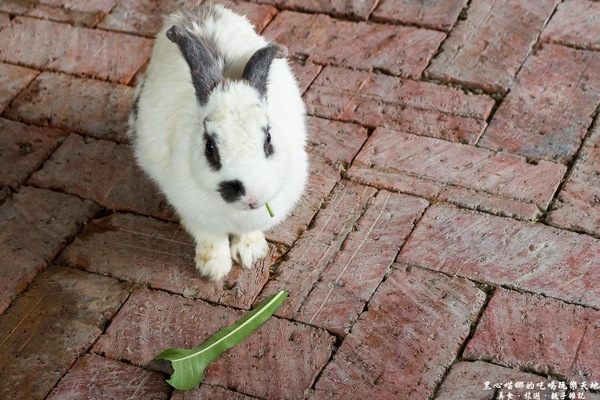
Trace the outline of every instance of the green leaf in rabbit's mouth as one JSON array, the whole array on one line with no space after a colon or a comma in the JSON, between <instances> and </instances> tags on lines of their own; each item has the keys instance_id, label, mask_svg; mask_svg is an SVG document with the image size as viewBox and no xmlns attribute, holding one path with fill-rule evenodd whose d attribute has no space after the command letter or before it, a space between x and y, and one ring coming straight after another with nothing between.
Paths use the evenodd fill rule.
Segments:
<instances>
[{"instance_id":1,"label":"green leaf in rabbit's mouth","mask_svg":"<svg viewBox=\"0 0 600 400\"><path fill-rule=\"evenodd\" d=\"M282 291L269 297L254 309L246 314L235 323L219 331L199 346L191 349L177 348L170 348L163 351L155 357L155 360L165 360L170 361L174 372L167 381L173 387L180 390L189 390L197 387L202 380L205 368L225 352L242 341L262 325L277 309L283 302L288 295L288 291Z\"/></svg>"},{"instance_id":2,"label":"green leaf in rabbit's mouth","mask_svg":"<svg viewBox=\"0 0 600 400\"><path fill-rule=\"evenodd\" d=\"M274 217L274 213L269 204L270 203L266 203L266 207L268 212L270 216L270 217Z\"/></svg>"}]
</instances>

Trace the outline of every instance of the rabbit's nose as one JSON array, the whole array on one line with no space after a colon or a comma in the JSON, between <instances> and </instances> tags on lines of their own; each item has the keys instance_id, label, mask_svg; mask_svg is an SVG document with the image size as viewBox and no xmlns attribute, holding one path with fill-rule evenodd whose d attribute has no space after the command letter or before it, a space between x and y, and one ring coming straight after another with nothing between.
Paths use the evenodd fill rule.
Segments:
<instances>
[{"instance_id":1,"label":"rabbit's nose","mask_svg":"<svg viewBox=\"0 0 600 400\"><path fill-rule=\"evenodd\" d=\"M250 194L249 195L243 196L242 201L243 202L248 205L250 209L255 209L260 207L260 205L258 202L258 197L254 195Z\"/></svg>"},{"instance_id":2,"label":"rabbit's nose","mask_svg":"<svg viewBox=\"0 0 600 400\"><path fill-rule=\"evenodd\" d=\"M242 182L236 179L237 180L225 181L220 182L218 186L218 190L222 198L228 203L232 203L237 201L241 199L245 195L246 191L245 187Z\"/></svg>"}]
</instances>

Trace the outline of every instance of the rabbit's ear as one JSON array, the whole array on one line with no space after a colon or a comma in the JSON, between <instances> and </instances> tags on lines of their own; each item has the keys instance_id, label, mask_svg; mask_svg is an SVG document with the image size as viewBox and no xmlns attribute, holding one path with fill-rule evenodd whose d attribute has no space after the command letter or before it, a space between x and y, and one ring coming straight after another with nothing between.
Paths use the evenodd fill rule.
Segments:
<instances>
[{"instance_id":1,"label":"rabbit's ear","mask_svg":"<svg viewBox=\"0 0 600 400\"><path fill-rule=\"evenodd\" d=\"M192 82L194 86L197 99L200 105L205 105L208 99L210 93L217 83L221 81L223 77L218 63L211 51L203 41L186 30L174 25L166 33L167 38L176 44L179 48L191 71Z\"/></svg>"},{"instance_id":2,"label":"rabbit's ear","mask_svg":"<svg viewBox=\"0 0 600 400\"><path fill-rule=\"evenodd\" d=\"M242 78L248 80L258 91L261 97L265 97L267 89L267 79L270 66L274 58L286 58L288 51L286 47L282 45L272 43L255 52L246 64L242 74Z\"/></svg>"}]
</instances>

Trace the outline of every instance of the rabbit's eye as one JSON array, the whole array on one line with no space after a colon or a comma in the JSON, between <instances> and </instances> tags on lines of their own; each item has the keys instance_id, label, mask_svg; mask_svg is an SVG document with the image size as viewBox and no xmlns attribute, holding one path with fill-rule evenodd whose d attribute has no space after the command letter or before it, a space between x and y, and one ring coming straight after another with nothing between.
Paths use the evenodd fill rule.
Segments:
<instances>
[{"instance_id":1,"label":"rabbit's eye","mask_svg":"<svg viewBox=\"0 0 600 400\"><path fill-rule=\"evenodd\" d=\"M214 153L214 144L212 142L208 141L206 143L206 152L211 155Z\"/></svg>"},{"instance_id":2,"label":"rabbit's eye","mask_svg":"<svg viewBox=\"0 0 600 400\"><path fill-rule=\"evenodd\" d=\"M205 155L210 166L212 170L218 171L221 167L219 151L214 138L206 133L204 134L205 146Z\"/></svg>"},{"instance_id":3,"label":"rabbit's eye","mask_svg":"<svg viewBox=\"0 0 600 400\"><path fill-rule=\"evenodd\" d=\"M274 148L273 150L273 146L271 143L271 136L269 128L268 127L263 129L264 133L264 151L265 155L267 158L271 155L273 154Z\"/></svg>"}]
</instances>

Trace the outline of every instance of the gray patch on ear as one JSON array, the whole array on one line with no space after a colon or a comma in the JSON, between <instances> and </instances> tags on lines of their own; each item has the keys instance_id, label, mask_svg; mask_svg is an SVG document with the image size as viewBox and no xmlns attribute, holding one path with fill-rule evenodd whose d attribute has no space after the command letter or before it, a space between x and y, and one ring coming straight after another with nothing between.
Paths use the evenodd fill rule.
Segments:
<instances>
[{"instance_id":1,"label":"gray patch on ear","mask_svg":"<svg viewBox=\"0 0 600 400\"><path fill-rule=\"evenodd\" d=\"M276 58L286 58L288 51L286 47L279 44L272 43L255 52L246 64L242 74L242 78L249 81L252 85L259 93L262 98L266 97L267 85L267 78L272 61Z\"/></svg>"},{"instance_id":2,"label":"gray patch on ear","mask_svg":"<svg viewBox=\"0 0 600 400\"><path fill-rule=\"evenodd\" d=\"M206 42L183 28L173 25L166 33L167 38L176 44L179 48L191 71L192 82L194 86L197 99L200 105L205 105L208 99L210 93L217 83L222 80L222 75L218 61Z\"/></svg>"}]
</instances>

